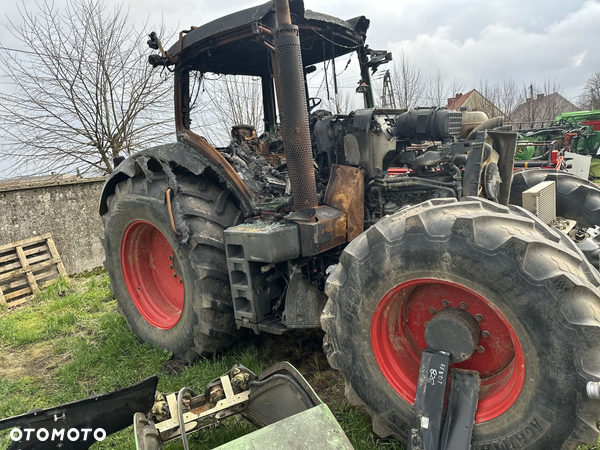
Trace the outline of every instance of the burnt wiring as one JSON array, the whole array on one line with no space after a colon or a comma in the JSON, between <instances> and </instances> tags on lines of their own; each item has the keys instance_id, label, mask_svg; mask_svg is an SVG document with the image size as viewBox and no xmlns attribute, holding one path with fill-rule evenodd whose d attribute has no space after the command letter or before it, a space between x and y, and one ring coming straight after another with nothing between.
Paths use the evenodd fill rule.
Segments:
<instances>
[{"instance_id":1,"label":"burnt wiring","mask_svg":"<svg viewBox=\"0 0 600 450\"><path fill-rule=\"evenodd\" d=\"M351 46L347 46L339 43L336 43L319 32L308 24L304 18L299 16L296 14L292 13L292 15L302 21L309 29L322 38L327 41L332 43L338 47L352 50L360 48L362 45Z\"/></svg>"},{"instance_id":2,"label":"burnt wiring","mask_svg":"<svg viewBox=\"0 0 600 450\"><path fill-rule=\"evenodd\" d=\"M327 97L328 101L329 100L331 99L330 95L328 77L328 71L325 65L326 57L326 47L325 40L323 40L323 49L324 69L324 79L326 87Z\"/></svg>"}]
</instances>

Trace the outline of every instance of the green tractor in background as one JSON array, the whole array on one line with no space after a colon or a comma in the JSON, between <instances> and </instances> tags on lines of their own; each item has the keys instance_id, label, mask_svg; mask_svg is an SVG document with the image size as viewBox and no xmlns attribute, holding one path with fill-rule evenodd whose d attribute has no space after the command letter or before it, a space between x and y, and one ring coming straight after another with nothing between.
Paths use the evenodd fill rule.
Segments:
<instances>
[{"instance_id":1,"label":"green tractor in background","mask_svg":"<svg viewBox=\"0 0 600 450\"><path fill-rule=\"evenodd\" d=\"M593 159L591 164L590 173L591 178L600 178L600 159L595 158L600 146L600 111L576 111L562 114L556 117L555 123L550 126L520 133L515 158L516 166L531 167L558 167L561 162L557 160L566 151L582 155L591 155ZM557 151L553 156L553 150Z\"/></svg>"},{"instance_id":2,"label":"green tractor in background","mask_svg":"<svg viewBox=\"0 0 600 450\"><path fill-rule=\"evenodd\" d=\"M560 124L570 125L579 128L583 130L579 136L574 136L569 139L571 151L580 154L595 156L600 148L600 111L578 111L574 112L564 113L557 117L556 121Z\"/></svg>"}]
</instances>

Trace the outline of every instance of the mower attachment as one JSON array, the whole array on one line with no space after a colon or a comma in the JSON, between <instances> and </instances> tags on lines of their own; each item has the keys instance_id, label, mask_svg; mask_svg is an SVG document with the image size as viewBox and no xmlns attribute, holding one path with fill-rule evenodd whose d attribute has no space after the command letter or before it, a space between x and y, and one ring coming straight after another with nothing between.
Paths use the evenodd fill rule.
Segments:
<instances>
[{"instance_id":1,"label":"mower attachment","mask_svg":"<svg viewBox=\"0 0 600 450\"><path fill-rule=\"evenodd\" d=\"M136 385L105 395L101 395L49 409L32 411L26 414L0 421L0 429L19 428L24 432L29 429L29 438L14 442L7 450L48 450L58 448L65 450L87 450L95 441L92 431L103 429L103 438L129 426L133 416L136 450L160 450L165 442L181 438L188 450L187 435L218 423L221 419L240 414L260 429L223 446L219 449L258 448L288 450L309 448L322 449L351 450L352 446L329 409L319 398L299 372L290 364L285 362L274 365L257 376L245 367L236 365L226 374L210 382L202 395L195 396L188 387L167 395L156 392L158 378L153 376ZM45 429L51 436L62 430L63 440L37 438L39 429ZM69 431L77 430L78 439L71 441ZM82 436L82 431L90 429L86 440Z\"/></svg>"},{"instance_id":2,"label":"mower attachment","mask_svg":"<svg viewBox=\"0 0 600 450\"><path fill-rule=\"evenodd\" d=\"M181 438L184 442L184 448L188 449L187 438L189 434L218 423L222 419L239 414L261 429L222 446L218 449L262 448L287 450L308 448L317 449L349 449L353 448L329 409L318 397L300 373L290 363L277 363L257 376L243 366L234 366L228 373L209 383L203 395L191 396L185 387L177 394L157 394L155 403L150 414L137 413L134 418L136 445L137 450L160 450L165 442ZM182 434L181 417L185 426Z\"/></svg>"},{"instance_id":3,"label":"mower attachment","mask_svg":"<svg viewBox=\"0 0 600 450\"><path fill-rule=\"evenodd\" d=\"M99 429L103 429L102 438L121 430L131 425L131 417L137 411L149 411L152 406L158 381L158 376L152 376L137 384L105 395L98 395L52 408L34 410L16 417L0 420L0 430L19 428L23 438L12 443L7 450L39 450L60 448L62 450L85 450L95 443L94 432Z\"/></svg>"}]
</instances>

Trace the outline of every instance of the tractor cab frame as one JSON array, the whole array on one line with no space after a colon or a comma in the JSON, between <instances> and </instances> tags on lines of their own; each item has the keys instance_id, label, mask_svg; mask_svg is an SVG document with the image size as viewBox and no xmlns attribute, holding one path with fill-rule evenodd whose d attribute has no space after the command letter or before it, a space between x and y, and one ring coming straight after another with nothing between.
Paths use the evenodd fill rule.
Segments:
<instances>
[{"instance_id":1,"label":"tractor cab frame","mask_svg":"<svg viewBox=\"0 0 600 450\"><path fill-rule=\"evenodd\" d=\"M277 108L281 103L279 80L279 68L273 41L273 31L277 26L275 2L271 1L259 6L236 12L201 26L182 31L177 42L165 51L154 33L150 35L149 46L162 50L160 55L150 55L149 62L154 66L174 67L174 107L176 132L178 141L194 147L215 166L223 170L238 199L251 211L252 195L234 170L217 149L193 131L191 114L192 104L190 81L195 71L200 74L239 75L259 77L261 81L264 119L264 130L273 133L278 129ZM320 99L310 98L307 75L316 70L316 65L356 51L361 79L357 82L357 92L362 94L365 108L374 108L375 104L371 76L381 64L389 62L392 58L390 52L371 50L365 42L370 21L363 15L345 21L335 17L305 9L302 1L291 1L290 8L292 23L298 27L301 46L305 92L309 111L320 103Z\"/></svg>"}]
</instances>

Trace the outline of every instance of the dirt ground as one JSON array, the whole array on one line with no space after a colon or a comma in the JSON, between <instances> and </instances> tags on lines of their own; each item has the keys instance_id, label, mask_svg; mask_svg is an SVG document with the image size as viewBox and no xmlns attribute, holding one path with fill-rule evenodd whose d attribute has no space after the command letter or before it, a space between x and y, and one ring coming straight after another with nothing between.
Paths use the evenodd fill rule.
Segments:
<instances>
[{"instance_id":1,"label":"dirt ground","mask_svg":"<svg viewBox=\"0 0 600 450\"><path fill-rule=\"evenodd\" d=\"M321 399L331 407L335 408L344 401L344 381L340 372L332 369L329 365L322 349L323 332L319 330L310 331L300 330L299 331L287 333L282 336L272 336L264 334L257 336L246 336L246 340L250 341L258 347L264 347L274 362L286 361L292 364L306 379ZM180 373L187 364L177 359L172 359L163 363L162 370L167 373L174 375Z\"/></svg>"},{"instance_id":2,"label":"dirt ground","mask_svg":"<svg viewBox=\"0 0 600 450\"><path fill-rule=\"evenodd\" d=\"M70 356L58 355L54 354L54 346L50 343L41 343L14 350L10 348L0 353L0 372L2 376L8 379L17 380L27 376L32 377L38 376L45 377L60 365L65 363L69 360Z\"/></svg>"},{"instance_id":3,"label":"dirt ground","mask_svg":"<svg viewBox=\"0 0 600 450\"><path fill-rule=\"evenodd\" d=\"M340 372L332 369L329 365L322 348L323 337L324 333L320 329L311 331L299 331L277 336L260 335L256 338L261 341L260 345L266 346L275 361L288 361L300 371L322 400L331 407L335 408L344 401L344 382Z\"/></svg>"}]
</instances>

